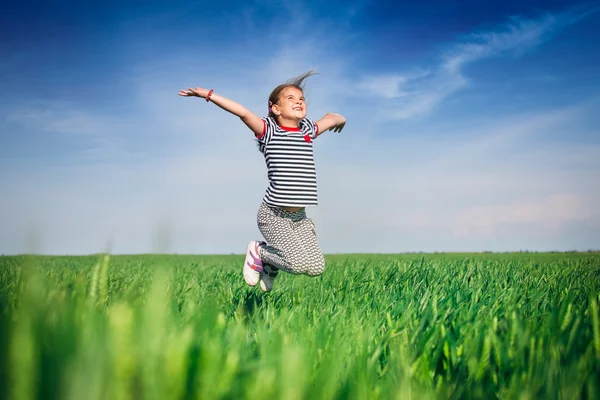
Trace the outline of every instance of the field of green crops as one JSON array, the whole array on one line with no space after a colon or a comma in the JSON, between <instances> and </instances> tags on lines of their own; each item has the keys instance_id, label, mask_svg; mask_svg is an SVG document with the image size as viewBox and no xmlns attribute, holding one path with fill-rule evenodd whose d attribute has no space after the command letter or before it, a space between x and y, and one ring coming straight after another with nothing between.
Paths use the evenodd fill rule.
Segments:
<instances>
[{"instance_id":1,"label":"field of green crops","mask_svg":"<svg viewBox=\"0 0 600 400\"><path fill-rule=\"evenodd\" d=\"M328 256L325 275L315 278L280 273L270 294L246 286L241 275L242 256L163 256L159 255L66 257L34 256L0 257L0 398L20 400L33 398L86 400L103 399L361 399L480 398L559 399L600 398L600 253L547 254L520 253L516 254L344 255Z\"/></svg>"}]
</instances>

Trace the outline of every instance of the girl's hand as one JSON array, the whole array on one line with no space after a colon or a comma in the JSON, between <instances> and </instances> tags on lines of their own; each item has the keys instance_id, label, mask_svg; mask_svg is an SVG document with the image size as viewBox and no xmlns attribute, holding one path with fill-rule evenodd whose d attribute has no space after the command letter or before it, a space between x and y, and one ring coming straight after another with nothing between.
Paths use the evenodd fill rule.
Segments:
<instances>
[{"instance_id":1,"label":"girl's hand","mask_svg":"<svg viewBox=\"0 0 600 400\"><path fill-rule=\"evenodd\" d=\"M188 97L194 97L206 98L210 90L197 87L195 88L188 88L188 90L180 90L178 94L181 96Z\"/></svg>"},{"instance_id":2,"label":"girl's hand","mask_svg":"<svg viewBox=\"0 0 600 400\"><path fill-rule=\"evenodd\" d=\"M330 128L332 131L337 133L342 131L345 126L346 122L346 121L345 117L339 114L332 114L335 118L335 125L331 128Z\"/></svg>"},{"instance_id":3,"label":"girl's hand","mask_svg":"<svg viewBox=\"0 0 600 400\"><path fill-rule=\"evenodd\" d=\"M345 117L339 114L333 113L327 113L324 117L320 119L317 123L319 135L329 130L336 132L341 132L345 126L346 122Z\"/></svg>"}]
</instances>

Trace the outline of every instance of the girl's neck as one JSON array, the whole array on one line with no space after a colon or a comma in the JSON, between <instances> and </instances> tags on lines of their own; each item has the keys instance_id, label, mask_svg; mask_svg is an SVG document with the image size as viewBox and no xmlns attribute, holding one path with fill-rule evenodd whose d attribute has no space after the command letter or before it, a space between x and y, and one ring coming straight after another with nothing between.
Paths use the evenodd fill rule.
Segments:
<instances>
[{"instance_id":1,"label":"girl's neck","mask_svg":"<svg viewBox=\"0 0 600 400\"><path fill-rule=\"evenodd\" d=\"M299 126L300 120L294 119L288 119L280 117L278 117L277 120L278 124L283 127L294 128L298 128Z\"/></svg>"}]
</instances>

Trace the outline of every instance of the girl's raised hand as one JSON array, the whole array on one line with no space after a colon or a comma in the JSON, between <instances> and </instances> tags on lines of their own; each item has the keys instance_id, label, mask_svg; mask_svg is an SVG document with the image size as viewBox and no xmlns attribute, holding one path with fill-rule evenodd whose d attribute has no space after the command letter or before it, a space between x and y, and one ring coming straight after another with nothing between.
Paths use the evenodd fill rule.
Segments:
<instances>
[{"instance_id":1,"label":"girl's raised hand","mask_svg":"<svg viewBox=\"0 0 600 400\"><path fill-rule=\"evenodd\" d=\"M333 132L338 133L342 131L345 126L346 122L346 121L345 117L339 114L333 114L335 118L335 125L331 128L330 128Z\"/></svg>"},{"instance_id":2,"label":"girl's raised hand","mask_svg":"<svg viewBox=\"0 0 600 400\"><path fill-rule=\"evenodd\" d=\"M338 133L342 131L345 126L346 122L347 121L345 121L341 123L335 126L334 125L333 132Z\"/></svg>"},{"instance_id":3,"label":"girl's raised hand","mask_svg":"<svg viewBox=\"0 0 600 400\"><path fill-rule=\"evenodd\" d=\"M341 132L345 126L346 122L346 118L340 114L332 113L327 113L324 117L317 121L317 125L319 129L319 132L323 133L329 130L333 132Z\"/></svg>"},{"instance_id":4,"label":"girl's raised hand","mask_svg":"<svg viewBox=\"0 0 600 400\"><path fill-rule=\"evenodd\" d=\"M197 87L195 88L188 88L188 90L180 90L178 94L181 96L188 97L196 97L205 98L208 94L209 90Z\"/></svg>"}]
</instances>

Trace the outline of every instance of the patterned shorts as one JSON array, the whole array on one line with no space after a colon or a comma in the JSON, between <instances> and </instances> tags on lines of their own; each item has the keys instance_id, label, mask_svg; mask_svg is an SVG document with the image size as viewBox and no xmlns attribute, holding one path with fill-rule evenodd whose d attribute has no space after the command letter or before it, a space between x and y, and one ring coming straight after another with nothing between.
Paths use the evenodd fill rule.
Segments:
<instances>
[{"instance_id":1,"label":"patterned shorts","mask_svg":"<svg viewBox=\"0 0 600 400\"><path fill-rule=\"evenodd\" d=\"M306 216L305 210L294 212L287 211L277 207L270 206L263 202L258 210L257 221L259 229L266 240L266 245L262 244L260 248L260 255L264 265L269 269L273 270L280 269L291 274L303 274L311 276L317 276L323 273L325 266L325 260L317 240L314 221Z\"/></svg>"}]
</instances>

